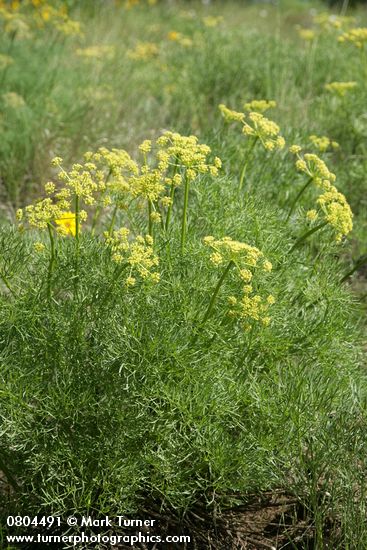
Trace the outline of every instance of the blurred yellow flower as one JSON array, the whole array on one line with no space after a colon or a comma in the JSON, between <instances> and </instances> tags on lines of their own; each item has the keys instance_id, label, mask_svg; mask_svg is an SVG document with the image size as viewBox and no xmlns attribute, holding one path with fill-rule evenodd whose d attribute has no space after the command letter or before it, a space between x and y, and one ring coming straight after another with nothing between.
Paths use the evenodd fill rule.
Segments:
<instances>
[{"instance_id":1,"label":"blurred yellow flower","mask_svg":"<svg viewBox=\"0 0 367 550\"><path fill-rule=\"evenodd\" d=\"M75 236L76 234L76 218L74 213L72 212L65 212L57 219L55 219L55 222L59 228L59 232L62 234Z\"/></svg>"}]
</instances>

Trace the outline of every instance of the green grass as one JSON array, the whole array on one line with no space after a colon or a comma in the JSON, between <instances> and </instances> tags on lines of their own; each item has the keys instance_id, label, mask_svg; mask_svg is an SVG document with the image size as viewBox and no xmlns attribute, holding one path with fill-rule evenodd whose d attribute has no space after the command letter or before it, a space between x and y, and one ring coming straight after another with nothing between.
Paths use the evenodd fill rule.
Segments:
<instances>
[{"instance_id":1,"label":"green grass","mask_svg":"<svg viewBox=\"0 0 367 550\"><path fill-rule=\"evenodd\" d=\"M13 490L0 506L3 517L14 510L19 514L133 514L157 501L164 511L182 514L200 500L214 513L247 500L251 494L281 488L294 495L304 507L313 532L315 548L356 549L366 547L365 498L367 384L365 375L364 306L365 281L359 273L353 275L354 286L339 282L358 256L366 252L365 110L366 94L362 60L352 46L337 43L335 33L324 33L311 44L300 40L294 25L311 25L309 5L288 3L281 9L225 1L206 8L196 3L135 8L127 12L121 7L94 2L88 10L74 7L72 17L82 21L85 37L64 37L52 30L37 30L33 42L0 36L1 47L15 60L3 73L3 93L15 92L24 99L24 105L14 109L0 96L1 119L0 175L5 206L0 236L1 317L0 324L0 469ZM62 156L66 168L100 146L125 148L137 159L137 144L167 128L186 135L197 134L224 163L218 178L202 174L190 187L186 245L180 253L183 188L177 188L170 231L154 230L161 278L157 286L141 283L127 290L121 281L100 235L111 222L111 209L105 209L94 236L85 224L78 242L69 236L56 238L56 254L51 263L47 231L21 231L8 223L17 209L42 194L42 185L56 176L51 157ZM285 151L267 152L258 143L251 153L239 126L225 126L218 109L220 102L240 111L244 101L275 98L278 107L265 115L277 121L287 142L309 146L309 134L326 135L340 142L340 149L322 155L354 210L354 230L344 243L336 245L329 227L317 232L292 251L293 244L309 229L303 214L315 205L316 189L307 189L287 222L290 206L306 179L295 170L293 157ZM232 272L224 281L208 321L200 325L222 270L213 266L202 240L206 236L226 237L257 246L272 263L274 270L255 279L255 287L261 296L275 295L269 328L254 322L249 332L225 314L229 295L241 293L242 284ZM134 235L147 233L146 204L119 211L114 227L129 225ZM77 48L100 44L116 48L111 58L86 60L75 54ZM335 80L358 82L358 87L343 99L332 98L323 85ZM157 43L159 54L150 60L133 60L128 53L140 41ZM166 38L170 31L178 31L194 42L189 48ZM207 14L224 16L219 27L205 27L201 18ZM239 176L246 154L249 158L243 189L239 191ZM35 253L34 241L46 244L45 253Z\"/></svg>"}]
</instances>

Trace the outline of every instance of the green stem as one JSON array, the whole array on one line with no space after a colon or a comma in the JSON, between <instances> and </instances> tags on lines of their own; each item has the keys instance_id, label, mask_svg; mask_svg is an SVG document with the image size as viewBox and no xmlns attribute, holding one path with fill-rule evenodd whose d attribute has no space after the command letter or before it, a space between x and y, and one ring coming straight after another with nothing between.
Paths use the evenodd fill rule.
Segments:
<instances>
[{"instance_id":1,"label":"green stem","mask_svg":"<svg viewBox=\"0 0 367 550\"><path fill-rule=\"evenodd\" d=\"M325 221L309 230L305 233L298 239L297 240L289 251L289 255L291 253L297 248L310 236L327 225L328 222Z\"/></svg>"},{"instance_id":2,"label":"green stem","mask_svg":"<svg viewBox=\"0 0 367 550\"><path fill-rule=\"evenodd\" d=\"M367 263L367 254L361 255L355 263L353 267L350 271L346 273L340 281L342 283L346 281L350 276L364 265Z\"/></svg>"},{"instance_id":3,"label":"green stem","mask_svg":"<svg viewBox=\"0 0 367 550\"><path fill-rule=\"evenodd\" d=\"M79 269L79 265L80 233L80 221L79 216L80 204L80 200L79 195L75 194L75 224L76 232L75 230L76 248L76 276L74 281L75 283L75 294L76 296L78 291Z\"/></svg>"},{"instance_id":4,"label":"green stem","mask_svg":"<svg viewBox=\"0 0 367 550\"><path fill-rule=\"evenodd\" d=\"M313 179L314 178L310 177L305 184L301 189L295 198L291 206L288 214L286 219L286 223L289 220L295 208L298 201L302 195L306 190L313 180Z\"/></svg>"},{"instance_id":5,"label":"green stem","mask_svg":"<svg viewBox=\"0 0 367 550\"><path fill-rule=\"evenodd\" d=\"M94 234L96 225L99 221L102 212L103 206L99 203L96 210L93 220L91 228L92 235ZM110 169L106 177L105 182L106 187L108 182L108 181L112 173L112 169ZM107 186L104 192L102 192L100 199L103 197L107 190Z\"/></svg>"},{"instance_id":6,"label":"green stem","mask_svg":"<svg viewBox=\"0 0 367 550\"><path fill-rule=\"evenodd\" d=\"M116 204L113 212L111 220L108 231L108 236L112 236L111 235L113 231L114 226L117 213L118 209L118 204Z\"/></svg>"},{"instance_id":7,"label":"green stem","mask_svg":"<svg viewBox=\"0 0 367 550\"><path fill-rule=\"evenodd\" d=\"M5 275L0 272L0 277L3 282L12 295L15 296L15 293L12 288L10 284L5 276Z\"/></svg>"},{"instance_id":8,"label":"green stem","mask_svg":"<svg viewBox=\"0 0 367 550\"><path fill-rule=\"evenodd\" d=\"M210 300L208 307L198 328L201 330L210 316L214 307L219 291L222 285L230 270L235 263L231 260L226 267L217 283ZM197 330L192 342L193 345L197 340L199 335L198 330Z\"/></svg>"},{"instance_id":9,"label":"green stem","mask_svg":"<svg viewBox=\"0 0 367 550\"><path fill-rule=\"evenodd\" d=\"M151 237L153 233L153 223L151 217L153 209L152 206L152 202L149 198L148 201L148 233Z\"/></svg>"},{"instance_id":10,"label":"green stem","mask_svg":"<svg viewBox=\"0 0 367 550\"><path fill-rule=\"evenodd\" d=\"M80 224L79 215L80 203L79 199L79 195L75 195L75 216L76 232L75 236L77 244L77 247L79 244Z\"/></svg>"},{"instance_id":11,"label":"green stem","mask_svg":"<svg viewBox=\"0 0 367 550\"><path fill-rule=\"evenodd\" d=\"M168 208L165 225L165 230L167 231L168 229L172 213L174 196L175 192L175 186L172 182L170 193L170 197L171 201Z\"/></svg>"},{"instance_id":12,"label":"green stem","mask_svg":"<svg viewBox=\"0 0 367 550\"><path fill-rule=\"evenodd\" d=\"M189 195L189 182L187 176L185 176L184 191L184 200L183 215L182 219L181 236L181 254L183 254L185 245L186 238L187 224L187 214Z\"/></svg>"},{"instance_id":13,"label":"green stem","mask_svg":"<svg viewBox=\"0 0 367 550\"><path fill-rule=\"evenodd\" d=\"M50 249L51 253L50 258L48 270L47 291L48 299L52 299L51 298L52 278L55 260L55 242L52 230L52 228L51 224L48 224L47 226L50 242Z\"/></svg>"},{"instance_id":14,"label":"green stem","mask_svg":"<svg viewBox=\"0 0 367 550\"><path fill-rule=\"evenodd\" d=\"M169 230L168 229L172 213L173 207L173 203L175 192L175 187L174 183L172 183L170 192L170 196L171 202L168 208L165 224L165 231ZM172 176L172 181L175 176L177 172L178 166L178 159L176 158Z\"/></svg>"},{"instance_id":15,"label":"green stem","mask_svg":"<svg viewBox=\"0 0 367 550\"><path fill-rule=\"evenodd\" d=\"M119 279L123 272L128 266L128 264L126 263L115 269L113 280L107 289L106 293L104 297L104 302L106 302L114 288L118 279Z\"/></svg>"},{"instance_id":16,"label":"green stem","mask_svg":"<svg viewBox=\"0 0 367 550\"><path fill-rule=\"evenodd\" d=\"M251 154L258 140L258 139L257 135L253 140L249 150L246 156L241 172L239 182L239 190L242 190L244 180L246 171Z\"/></svg>"}]
</instances>

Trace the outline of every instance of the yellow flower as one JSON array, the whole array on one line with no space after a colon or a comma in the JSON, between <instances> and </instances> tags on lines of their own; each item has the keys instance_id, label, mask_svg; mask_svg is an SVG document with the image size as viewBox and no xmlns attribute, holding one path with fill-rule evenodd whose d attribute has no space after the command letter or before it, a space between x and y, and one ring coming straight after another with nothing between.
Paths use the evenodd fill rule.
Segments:
<instances>
[{"instance_id":1,"label":"yellow flower","mask_svg":"<svg viewBox=\"0 0 367 550\"><path fill-rule=\"evenodd\" d=\"M72 212L64 212L60 217L54 220L56 224L59 228L60 233L66 235L70 235L75 236L76 234L76 218L74 213Z\"/></svg>"},{"instance_id":2,"label":"yellow flower","mask_svg":"<svg viewBox=\"0 0 367 550\"><path fill-rule=\"evenodd\" d=\"M15 92L7 92L2 95L2 97L6 106L15 110L22 109L26 105L25 101L22 96L18 94Z\"/></svg>"},{"instance_id":3,"label":"yellow flower","mask_svg":"<svg viewBox=\"0 0 367 550\"><path fill-rule=\"evenodd\" d=\"M100 45L91 46L83 48L77 48L75 52L78 56L89 59L96 59L103 60L110 59L114 56L115 52L114 46L100 44Z\"/></svg>"},{"instance_id":4,"label":"yellow flower","mask_svg":"<svg viewBox=\"0 0 367 550\"><path fill-rule=\"evenodd\" d=\"M216 16L218 17L212 16L206 16L208 17L203 17L203 22L206 27L210 27L209 28L218 26L223 20L223 17L221 16Z\"/></svg>"},{"instance_id":5,"label":"yellow flower","mask_svg":"<svg viewBox=\"0 0 367 550\"><path fill-rule=\"evenodd\" d=\"M353 17L341 16L324 12L314 16L314 20L315 24L319 26L324 31L338 31L342 29L347 27L355 22L355 18Z\"/></svg>"},{"instance_id":6,"label":"yellow flower","mask_svg":"<svg viewBox=\"0 0 367 550\"><path fill-rule=\"evenodd\" d=\"M234 111L228 108L223 104L219 104L219 109L226 122L232 122L234 121L243 122L245 118L245 114L241 112Z\"/></svg>"},{"instance_id":7,"label":"yellow flower","mask_svg":"<svg viewBox=\"0 0 367 550\"><path fill-rule=\"evenodd\" d=\"M136 273L144 280L156 283L159 281L159 274L153 270L159 263L158 258L153 249L153 239L149 236L137 236L134 241L129 239L130 231L126 227L113 232L111 236L107 233L105 234L106 240L106 244L110 250L112 261L120 264L125 263L130 270L125 282L131 286L132 278L132 272Z\"/></svg>"},{"instance_id":8,"label":"yellow flower","mask_svg":"<svg viewBox=\"0 0 367 550\"><path fill-rule=\"evenodd\" d=\"M340 97L344 97L347 93L349 91L353 89L358 86L357 82L353 81L348 81L350 82L333 82L326 84L325 84L324 88L328 91Z\"/></svg>"},{"instance_id":9,"label":"yellow flower","mask_svg":"<svg viewBox=\"0 0 367 550\"><path fill-rule=\"evenodd\" d=\"M243 296L239 299L235 296L229 296L228 301L231 308L227 313L232 317L239 319L243 325L247 327L250 320L262 322L264 325L268 324L268 319L265 315L269 308L275 301L274 297L270 294L265 301L259 294L253 294L253 286L249 283L255 280L256 270L260 270L263 272L269 272L272 267L271 263L266 259L261 251L255 247L232 239L228 236L221 239L216 239L212 236L208 236L203 239L204 244L213 250L210 256L210 260L216 267L223 264L230 267L230 263L234 264L235 271L240 281L246 283L243 287Z\"/></svg>"},{"instance_id":10,"label":"yellow flower","mask_svg":"<svg viewBox=\"0 0 367 550\"><path fill-rule=\"evenodd\" d=\"M152 144L151 140L144 140L139 146L139 150L144 153L146 154L150 152L151 150Z\"/></svg>"},{"instance_id":11,"label":"yellow flower","mask_svg":"<svg viewBox=\"0 0 367 550\"><path fill-rule=\"evenodd\" d=\"M297 145L293 145L289 147L289 152L292 154L299 154L302 150L301 146Z\"/></svg>"},{"instance_id":12,"label":"yellow flower","mask_svg":"<svg viewBox=\"0 0 367 550\"><path fill-rule=\"evenodd\" d=\"M319 137L315 135L308 136L310 141L320 152L324 152L326 151L330 148L336 149L340 146L339 145L338 143L329 139L328 137L324 136Z\"/></svg>"},{"instance_id":13,"label":"yellow flower","mask_svg":"<svg viewBox=\"0 0 367 550\"><path fill-rule=\"evenodd\" d=\"M275 122L268 119L258 112L249 112L249 118L252 124L252 126L245 121L243 131L245 135L249 135L256 136L267 150L281 149L285 146L285 141L283 137L279 135L280 133L280 128Z\"/></svg>"},{"instance_id":14,"label":"yellow flower","mask_svg":"<svg viewBox=\"0 0 367 550\"><path fill-rule=\"evenodd\" d=\"M353 227L353 221L352 223L353 213L344 195L337 190L333 185L330 190L326 192L318 198L317 202L321 208L324 214L326 222L332 227L335 233L335 239L338 243L347 235L352 231Z\"/></svg>"},{"instance_id":15,"label":"yellow flower","mask_svg":"<svg viewBox=\"0 0 367 550\"><path fill-rule=\"evenodd\" d=\"M357 48L362 49L367 43L367 28L354 28L345 33L338 38L338 42L349 42L356 46Z\"/></svg>"},{"instance_id":16,"label":"yellow flower","mask_svg":"<svg viewBox=\"0 0 367 550\"><path fill-rule=\"evenodd\" d=\"M244 109L247 111L253 111L257 112L262 113L268 110L268 109L276 107L276 102L272 100L269 101L265 100L252 100L251 102L247 103L244 104Z\"/></svg>"},{"instance_id":17,"label":"yellow flower","mask_svg":"<svg viewBox=\"0 0 367 550\"><path fill-rule=\"evenodd\" d=\"M130 59L137 60L148 60L158 56L159 52L159 48L155 43L147 42L139 42L134 49L127 50L127 55Z\"/></svg>"},{"instance_id":18,"label":"yellow flower","mask_svg":"<svg viewBox=\"0 0 367 550\"><path fill-rule=\"evenodd\" d=\"M151 213L150 218L153 223L160 223L161 219L161 217L160 213L155 211Z\"/></svg>"},{"instance_id":19,"label":"yellow flower","mask_svg":"<svg viewBox=\"0 0 367 550\"><path fill-rule=\"evenodd\" d=\"M45 249L45 247L44 243L40 242L35 242L33 246L34 246L34 250L38 253L42 253Z\"/></svg>"},{"instance_id":20,"label":"yellow flower","mask_svg":"<svg viewBox=\"0 0 367 550\"><path fill-rule=\"evenodd\" d=\"M310 209L306 214L307 219L311 221L311 222L316 220L318 216L317 211L314 209Z\"/></svg>"},{"instance_id":21,"label":"yellow flower","mask_svg":"<svg viewBox=\"0 0 367 550\"><path fill-rule=\"evenodd\" d=\"M316 34L312 29L300 28L296 30L298 30L299 37L307 41L311 41L315 38Z\"/></svg>"},{"instance_id":22,"label":"yellow flower","mask_svg":"<svg viewBox=\"0 0 367 550\"><path fill-rule=\"evenodd\" d=\"M171 41L177 41L179 37L179 33L176 31L170 31L167 36L167 38Z\"/></svg>"}]
</instances>

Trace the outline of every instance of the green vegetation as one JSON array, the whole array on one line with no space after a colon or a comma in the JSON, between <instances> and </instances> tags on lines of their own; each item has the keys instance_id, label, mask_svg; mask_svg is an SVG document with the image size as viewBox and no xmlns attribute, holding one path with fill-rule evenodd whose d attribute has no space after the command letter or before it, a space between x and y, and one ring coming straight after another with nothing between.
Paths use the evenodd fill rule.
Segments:
<instances>
[{"instance_id":1,"label":"green vegetation","mask_svg":"<svg viewBox=\"0 0 367 550\"><path fill-rule=\"evenodd\" d=\"M282 489L303 505L314 548L357 549L366 547L365 496L367 401L364 340L366 227L367 35L343 34L364 26L365 13L354 13L358 21L319 15L320 7L288 2L282 9L231 2L136 5L128 9L119 4L95 1L84 5L58 2L0 3L1 46L0 65L0 175L3 206L0 234L0 428L1 514L96 514L137 514L157 501L164 513L182 515L200 501L213 515L263 492ZM290 548L307 548L307 537L289 541Z\"/></svg>"}]
</instances>

